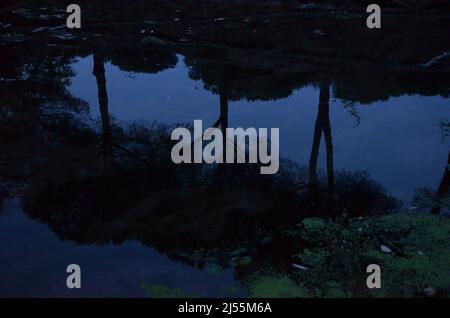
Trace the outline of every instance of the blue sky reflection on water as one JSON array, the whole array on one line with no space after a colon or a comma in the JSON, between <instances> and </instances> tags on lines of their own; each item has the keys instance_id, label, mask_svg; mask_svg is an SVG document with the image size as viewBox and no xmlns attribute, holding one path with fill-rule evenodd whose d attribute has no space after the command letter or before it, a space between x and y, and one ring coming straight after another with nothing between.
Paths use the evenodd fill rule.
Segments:
<instances>
[{"instance_id":1,"label":"blue sky reflection on water","mask_svg":"<svg viewBox=\"0 0 450 318\"><path fill-rule=\"evenodd\" d=\"M164 284L171 287L177 287L188 293L217 297L226 296L234 281L232 269L212 273L195 268L170 259L154 249L135 241L127 241L119 245L110 244L100 245L79 245L72 241L60 240L46 225L30 219L23 214L19 200L8 200L3 209L8 212L0 216L0 284L0 297L145 297L146 295L141 287L142 283ZM82 288L70 290L66 286L67 275L65 271L67 265L74 263L81 266ZM18 233L27 233L27 235L18 235Z\"/></svg>"},{"instance_id":2,"label":"blue sky reflection on water","mask_svg":"<svg viewBox=\"0 0 450 318\"><path fill-rule=\"evenodd\" d=\"M439 182L446 163L449 140L442 140L439 127L440 118L450 118L450 100L438 96L428 97L414 95L397 97L367 105L355 105L360 119L360 125L355 128L356 120L344 107L344 103L340 100L332 99L330 105L330 117L334 150L334 163L336 169L357 170L367 170L374 179L382 184L394 195L407 202L412 198L415 189L423 187L436 187ZM106 72L110 114L120 121L148 120L169 123L193 123L193 119L202 119L205 125L214 123L219 115L219 97L204 89L202 82L190 79L181 55L176 67L154 74L140 74L124 72L109 62L106 66ZM302 165L306 165L310 154L319 93L316 88L310 86L296 90L287 98L271 101L236 101L229 104L230 127L280 127L280 146L281 156L289 158ZM77 74L73 80L70 90L72 94L89 102L92 117L99 118L95 78L92 74L92 56L78 61L72 66ZM319 159L319 167L325 167L324 145L322 141Z\"/></svg>"}]
</instances>

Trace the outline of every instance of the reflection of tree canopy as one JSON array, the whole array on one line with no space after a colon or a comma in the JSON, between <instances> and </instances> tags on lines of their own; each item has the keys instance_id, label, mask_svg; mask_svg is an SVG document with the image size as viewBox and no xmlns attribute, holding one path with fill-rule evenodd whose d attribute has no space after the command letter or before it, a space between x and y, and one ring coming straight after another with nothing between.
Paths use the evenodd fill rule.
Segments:
<instances>
[{"instance_id":1,"label":"reflection of tree canopy","mask_svg":"<svg viewBox=\"0 0 450 318\"><path fill-rule=\"evenodd\" d=\"M31 47L4 48L3 52L7 58L1 62L2 75L8 80L1 87L0 101L2 109L0 113L0 141L2 155L0 175L6 178L20 178L30 170L39 159L32 155L45 146L43 132L56 114L63 116L73 113L85 114L88 108L86 103L70 95L67 88L73 73L70 65L73 61L73 57L63 54L59 51L49 50L45 47L40 50L35 50L33 55L28 54Z\"/></svg>"},{"instance_id":2,"label":"reflection of tree canopy","mask_svg":"<svg viewBox=\"0 0 450 318\"><path fill-rule=\"evenodd\" d=\"M174 66L178 60L175 54L167 49L161 47L143 48L140 46L133 46L123 46L115 47L107 51L106 57L110 60L112 64L119 66L121 70L129 72L140 73L156 73L158 72Z\"/></svg>"},{"instance_id":3,"label":"reflection of tree canopy","mask_svg":"<svg viewBox=\"0 0 450 318\"><path fill-rule=\"evenodd\" d=\"M203 81L206 89L218 94L226 79L230 88L229 101L243 99L252 100L271 100L287 97L296 89L309 85L319 85L324 81L332 81L334 97L354 102L368 103L400 96L418 94L428 96L441 95L445 97L449 96L450 85L448 71L415 67L393 67L370 61L354 61L330 59L331 62L324 60L319 63L306 60L299 60L290 64L291 70L278 69L279 65L283 63L282 57L273 57L265 60L266 55L259 56L255 54L253 62L261 61L261 67L251 68L245 68L241 64L242 58L237 50L230 50L229 55L224 57L219 55L215 61L209 57L187 56L184 62L189 66L190 78Z\"/></svg>"},{"instance_id":4,"label":"reflection of tree canopy","mask_svg":"<svg viewBox=\"0 0 450 318\"><path fill-rule=\"evenodd\" d=\"M296 77L296 74L282 73L266 70L248 70L225 64L218 61L213 62L206 59L186 57L185 62L189 69L189 75L192 79L204 81L205 89L209 90L216 94L220 93L221 88L227 85L229 89L228 100L233 101L244 99L249 100L274 100L287 97L292 94L293 90L299 87L299 82Z\"/></svg>"},{"instance_id":5,"label":"reflection of tree canopy","mask_svg":"<svg viewBox=\"0 0 450 318\"><path fill-rule=\"evenodd\" d=\"M187 57L186 60L192 77L203 80L207 89L217 93L223 84L223 74L227 69L231 89L230 100L242 98L267 100L289 96L293 90L310 84L317 85L324 82L331 82L336 97L354 102L369 103L407 94L437 95L448 96L450 84L448 73L448 56L431 66L428 62L450 50L449 45L442 30L450 24L450 20L446 18L436 19L426 17L390 16L384 17L382 30L368 31L363 20L357 16L346 16L317 14L299 16L252 18L247 22L240 20L227 20L206 26L198 26L197 37L203 37L205 46L201 46L196 38L192 44L176 44ZM418 48L416 38L422 39Z\"/></svg>"},{"instance_id":6,"label":"reflection of tree canopy","mask_svg":"<svg viewBox=\"0 0 450 318\"><path fill-rule=\"evenodd\" d=\"M60 238L73 240L81 244L92 243L101 244L109 242L121 243L126 240L134 239L154 247L176 258L184 258L179 255L199 249L223 248L223 253L243 241L255 242L266 232L309 215L320 215L331 206L311 205L306 185L307 177L303 169L287 162L281 173L273 177L256 175L250 166L228 166L226 175L218 178L215 166L175 165L169 160L171 147L170 135L171 127L157 124L136 123L128 127L113 126L115 173L106 175L101 172L102 158L98 143L102 139L82 123L74 121L70 124L66 122L62 126L55 123L52 152L40 154L42 166L47 168L34 172L27 183L25 195L25 210L32 217L48 224ZM395 200L385 194L384 189L363 174L341 172L336 175L336 192L329 199L324 179L319 175L319 202L332 200L332 210L338 215L345 213L358 215L375 213L395 208Z\"/></svg>"}]
</instances>

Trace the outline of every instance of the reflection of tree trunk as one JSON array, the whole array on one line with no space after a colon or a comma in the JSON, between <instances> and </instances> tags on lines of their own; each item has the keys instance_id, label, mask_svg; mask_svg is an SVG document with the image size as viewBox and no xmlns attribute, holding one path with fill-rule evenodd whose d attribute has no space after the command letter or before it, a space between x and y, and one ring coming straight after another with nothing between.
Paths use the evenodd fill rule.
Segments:
<instances>
[{"instance_id":1,"label":"reflection of tree trunk","mask_svg":"<svg viewBox=\"0 0 450 318\"><path fill-rule=\"evenodd\" d=\"M310 186L314 186L314 188L317 184L317 164L322 131L321 130L321 123L320 108L320 104L319 107L319 112L317 116L315 126L314 133L313 142L310 159L309 162L309 180Z\"/></svg>"},{"instance_id":2,"label":"reflection of tree trunk","mask_svg":"<svg viewBox=\"0 0 450 318\"><path fill-rule=\"evenodd\" d=\"M102 127L102 144L104 160L104 172L108 174L112 173L114 167L113 150L112 137L112 133L110 123L109 113L108 106L108 98L106 84L106 80L104 64L104 58L102 53L96 52L94 55L94 65L93 74L96 78L97 82L99 106L101 115Z\"/></svg>"},{"instance_id":3,"label":"reflection of tree trunk","mask_svg":"<svg viewBox=\"0 0 450 318\"><path fill-rule=\"evenodd\" d=\"M323 83L320 88L319 104L318 109L318 114L316 120L314 132L313 143L309 163L309 184L310 192L313 198L316 197L318 179L317 181L317 164L319 153L320 144L322 132L323 132L326 146L327 166L328 186L328 190L330 194L332 193L334 184L333 150L331 131L329 116L330 83Z\"/></svg>"},{"instance_id":4,"label":"reflection of tree trunk","mask_svg":"<svg viewBox=\"0 0 450 318\"><path fill-rule=\"evenodd\" d=\"M334 181L333 151L333 148L331 132L331 128L329 116L329 101L330 95L329 91L330 89L329 84L325 84L321 86L320 99L320 103L319 108L322 108L321 114L322 120L322 126L326 147L327 169L328 185L328 189L330 193L333 191Z\"/></svg>"},{"instance_id":5,"label":"reflection of tree trunk","mask_svg":"<svg viewBox=\"0 0 450 318\"><path fill-rule=\"evenodd\" d=\"M227 141L226 136L226 128L228 128L228 97L226 91L222 91L220 94L220 119L221 129L223 137L223 145L225 151ZM224 150L223 157L225 163L226 161L226 153Z\"/></svg>"},{"instance_id":6,"label":"reflection of tree trunk","mask_svg":"<svg viewBox=\"0 0 450 318\"><path fill-rule=\"evenodd\" d=\"M223 137L223 164L218 164L218 175L219 179L222 179L224 175L224 171L226 163L226 147L227 143L226 130L228 127L228 89L229 91L228 84L228 78L224 70L223 79L223 83L219 90L220 98L220 116L219 120L222 133Z\"/></svg>"},{"instance_id":7,"label":"reflection of tree trunk","mask_svg":"<svg viewBox=\"0 0 450 318\"><path fill-rule=\"evenodd\" d=\"M442 200L443 200L449 195L450 191L450 151L448 155L447 165L445 169L444 175L438 188L436 195L435 202L434 206L431 211L434 214L439 214L441 210Z\"/></svg>"}]
</instances>

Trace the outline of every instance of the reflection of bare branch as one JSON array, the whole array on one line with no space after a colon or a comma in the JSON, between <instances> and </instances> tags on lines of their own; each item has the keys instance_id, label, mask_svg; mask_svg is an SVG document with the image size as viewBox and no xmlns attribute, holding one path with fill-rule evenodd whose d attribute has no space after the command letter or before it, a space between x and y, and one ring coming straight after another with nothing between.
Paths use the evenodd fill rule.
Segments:
<instances>
[{"instance_id":1,"label":"reflection of bare branch","mask_svg":"<svg viewBox=\"0 0 450 318\"><path fill-rule=\"evenodd\" d=\"M441 137L442 135L442 142L444 142L446 138L450 136L450 121L444 118L441 118L439 125L440 129Z\"/></svg>"},{"instance_id":2,"label":"reflection of bare branch","mask_svg":"<svg viewBox=\"0 0 450 318\"><path fill-rule=\"evenodd\" d=\"M442 53L443 54L437 56L433 58L427 62L423 64L419 65L425 68L428 67L430 67L436 64L441 62L443 60L449 57L450 57L450 51L449 51Z\"/></svg>"},{"instance_id":3,"label":"reflection of bare branch","mask_svg":"<svg viewBox=\"0 0 450 318\"><path fill-rule=\"evenodd\" d=\"M448 154L447 164L444 171L444 175L437 190L435 198L435 203L431 211L434 214L439 214L441 211L442 207L446 202L448 199L449 194L450 190L450 151Z\"/></svg>"},{"instance_id":4,"label":"reflection of bare branch","mask_svg":"<svg viewBox=\"0 0 450 318\"><path fill-rule=\"evenodd\" d=\"M350 115L356 119L356 123L354 127L355 128L359 126L360 125L360 121L361 119L356 109L354 102L350 101L344 101L344 108Z\"/></svg>"}]
</instances>

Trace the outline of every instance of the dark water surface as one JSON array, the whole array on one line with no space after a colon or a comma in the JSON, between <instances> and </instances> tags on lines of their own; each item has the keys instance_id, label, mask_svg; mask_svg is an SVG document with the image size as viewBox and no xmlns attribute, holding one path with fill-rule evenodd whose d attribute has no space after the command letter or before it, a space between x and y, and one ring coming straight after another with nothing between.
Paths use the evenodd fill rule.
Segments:
<instances>
[{"instance_id":1,"label":"dark water surface","mask_svg":"<svg viewBox=\"0 0 450 318\"><path fill-rule=\"evenodd\" d=\"M449 15L389 15L384 21L385 29L368 34L360 13L313 12L206 18L148 4L155 11L124 11L123 23L98 17L99 10L94 4L85 29L72 33L66 30L57 16L43 19L33 11L2 12L0 78L0 296L61 297L145 297L143 283L172 287L200 296L236 296L245 293L241 284L249 274L268 266L287 272L292 271L292 241L276 235L278 229L290 228L306 217L339 217L375 215L401 211L428 212L447 189L443 186L449 158L450 80ZM253 165L174 165L170 158L170 131L180 125L193 125L194 119L202 119L205 127L279 128L282 166L277 176L255 176ZM66 289L66 265L80 264L83 276L81 290Z\"/></svg>"},{"instance_id":2,"label":"dark water surface","mask_svg":"<svg viewBox=\"0 0 450 318\"><path fill-rule=\"evenodd\" d=\"M1 297L144 297L145 293L141 285L145 282L161 283L181 288L191 293L221 297L229 296L229 291L234 281L231 270L211 274L171 260L165 257L153 249L134 241L125 242L119 246L110 243L100 247L92 245L78 245L72 242L59 240L46 226L30 219L23 215L20 204L16 199L6 203L7 214L1 216L0 222L2 247L0 251L0 258L5 261L0 265L2 276L0 287ZM67 275L63 270L68 264L77 263L82 269L83 281L81 290L70 290L65 286ZM27 233L19 236L18 233Z\"/></svg>"}]
</instances>

